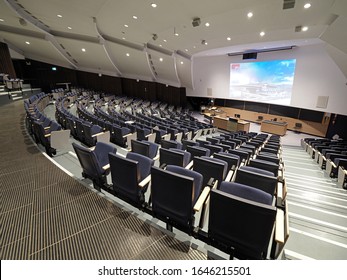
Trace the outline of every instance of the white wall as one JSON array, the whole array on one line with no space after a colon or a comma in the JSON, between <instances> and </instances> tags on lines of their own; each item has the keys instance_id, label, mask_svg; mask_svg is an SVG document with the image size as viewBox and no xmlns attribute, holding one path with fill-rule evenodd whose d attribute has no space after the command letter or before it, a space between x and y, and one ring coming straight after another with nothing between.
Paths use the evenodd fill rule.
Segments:
<instances>
[{"instance_id":1,"label":"white wall","mask_svg":"<svg viewBox=\"0 0 347 280\"><path fill-rule=\"evenodd\" d=\"M294 81L291 106L296 107L340 114L347 115L347 81L344 75L332 59L327 53L325 43L310 46L298 47L292 50L263 53L258 53L257 61L281 59L296 59L296 71ZM194 90L187 88L187 96L194 96L207 97L207 88L212 88L212 93L214 98L228 98L229 80L229 71L230 63L242 62L242 56L230 56L218 56L194 57L193 64ZM328 105L326 109L316 108L316 105L318 96L329 96Z\"/></svg>"}]
</instances>

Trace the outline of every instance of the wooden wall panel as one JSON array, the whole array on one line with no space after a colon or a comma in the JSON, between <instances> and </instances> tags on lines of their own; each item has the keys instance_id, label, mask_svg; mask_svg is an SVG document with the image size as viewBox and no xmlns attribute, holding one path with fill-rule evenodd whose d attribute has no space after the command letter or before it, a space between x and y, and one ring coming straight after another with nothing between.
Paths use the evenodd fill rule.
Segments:
<instances>
[{"instance_id":1,"label":"wooden wall panel","mask_svg":"<svg viewBox=\"0 0 347 280\"><path fill-rule=\"evenodd\" d=\"M10 78L17 78L17 77L14 66L13 65L9 50L7 44L0 42L0 73L8 74Z\"/></svg>"}]
</instances>

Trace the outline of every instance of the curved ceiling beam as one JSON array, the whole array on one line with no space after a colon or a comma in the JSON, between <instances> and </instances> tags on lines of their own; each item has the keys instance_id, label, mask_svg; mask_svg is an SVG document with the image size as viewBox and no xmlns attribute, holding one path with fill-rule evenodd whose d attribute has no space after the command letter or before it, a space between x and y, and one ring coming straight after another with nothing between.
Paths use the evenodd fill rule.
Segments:
<instances>
[{"instance_id":1,"label":"curved ceiling beam","mask_svg":"<svg viewBox=\"0 0 347 280\"><path fill-rule=\"evenodd\" d=\"M157 77L155 71L152 69L154 68L153 63L151 60L150 55L148 52L148 49L146 45L145 49L144 49L147 60L148 66L150 71L152 75L153 81L157 82Z\"/></svg>"},{"instance_id":2,"label":"curved ceiling beam","mask_svg":"<svg viewBox=\"0 0 347 280\"><path fill-rule=\"evenodd\" d=\"M117 66L115 61L111 56L110 52L105 44L105 39L102 35L99 29L96 18L94 17L93 16L93 20L96 31L99 37L99 43L102 45L105 52L109 60L117 72L118 76L122 76L122 74L118 67Z\"/></svg>"},{"instance_id":3,"label":"curved ceiling beam","mask_svg":"<svg viewBox=\"0 0 347 280\"><path fill-rule=\"evenodd\" d=\"M19 16L46 34L45 39L51 43L52 45L58 52L72 67L76 69L78 68L76 64L71 60L70 59L63 48L61 47L59 43L52 34L52 32L50 28L42 22L35 18L27 12L17 3L13 0L4 0L7 5Z\"/></svg>"},{"instance_id":4,"label":"curved ceiling beam","mask_svg":"<svg viewBox=\"0 0 347 280\"><path fill-rule=\"evenodd\" d=\"M181 88L181 81L178 74L177 65L177 58L176 53L175 51L172 55L172 56L174 60L174 68L176 77L178 82Z\"/></svg>"}]
</instances>

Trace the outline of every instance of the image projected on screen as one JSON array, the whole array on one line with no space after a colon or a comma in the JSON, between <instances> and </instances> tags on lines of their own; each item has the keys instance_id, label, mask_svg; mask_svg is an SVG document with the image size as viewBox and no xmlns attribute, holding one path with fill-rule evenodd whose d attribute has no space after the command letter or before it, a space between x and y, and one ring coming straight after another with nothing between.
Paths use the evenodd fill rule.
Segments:
<instances>
[{"instance_id":1,"label":"image projected on screen","mask_svg":"<svg viewBox=\"0 0 347 280\"><path fill-rule=\"evenodd\" d=\"M258 102L270 103L282 105L290 105L293 83L294 79L296 60L292 59L290 60L277 60L256 62L238 63L231 63L230 68L230 86L229 97L235 99Z\"/></svg>"}]
</instances>

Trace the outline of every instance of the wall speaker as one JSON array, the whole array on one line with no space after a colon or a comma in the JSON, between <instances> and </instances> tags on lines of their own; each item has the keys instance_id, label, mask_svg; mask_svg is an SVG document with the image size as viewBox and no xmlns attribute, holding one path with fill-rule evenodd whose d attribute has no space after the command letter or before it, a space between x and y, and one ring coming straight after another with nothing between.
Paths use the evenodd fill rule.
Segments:
<instances>
[{"instance_id":1,"label":"wall speaker","mask_svg":"<svg viewBox=\"0 0 347 280\"><path fill-rule=\"evenodd\" d=\"M318 96L316 106L316 108L327 108L329 96Z\"/></svg>"},{"instance_id":2,"label":"wall speaker","mask_svg":"<svg viewBox=\"0 0 347 280\"><path fill-rule=\"evenodd\" d=\"M257 53L253 52L251 53L245 53L243 54L243 58L244 60L251 59L257 59Z\"/></svg>"}]
</instances>

